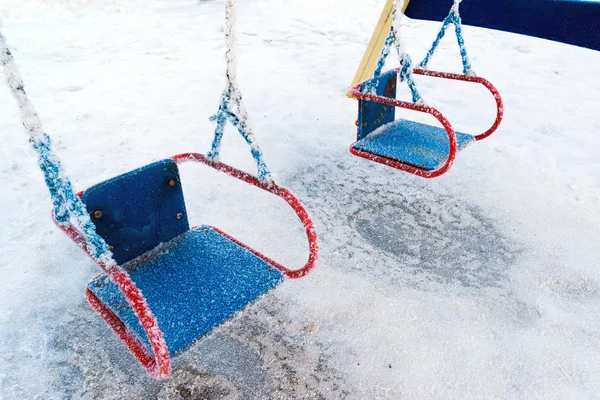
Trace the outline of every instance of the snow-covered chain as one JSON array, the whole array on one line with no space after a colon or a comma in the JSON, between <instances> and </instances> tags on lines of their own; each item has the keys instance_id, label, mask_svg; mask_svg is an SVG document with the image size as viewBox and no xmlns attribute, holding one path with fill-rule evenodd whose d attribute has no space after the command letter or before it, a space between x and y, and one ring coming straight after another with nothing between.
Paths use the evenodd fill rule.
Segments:
<instances>
[{"instance_id":1,"label":"snow-covered chain","mask_svg":"<svg viewBox=\"0 0 600 400\"><path fill-rule=\"evenodd\" d=\"M403 47L399 34L398 17L398 0L395 0L392 15L392 24L389 35L386 39L384 47L382 50L373 78L366 83L364 91L373 93L378 84L387 56L389 55L392 43L395 46L401 66L399 74L400 81L406 81L411 91L413 103L422 104L423 100L412 77L413 70L411 57Z\"/></svg>"},{"instance_id":2,"label":"snow-covered chain","mask_svg":"<svg viewBox=\"0 0 600 400\"><path fill-rule=\"evenodd\" d=\"M470 76L475 76L474 72L473 72L469 61L462 31L462 23L459 12L459 4L462 0L455 0L448 16L444 20L442 26L431 47L424 58L418 66L425 69L438 46L444 36L449 25L451 22L455 27L455 31L463 66L463 74Z\"/></svg>"},{"instance_id":3,"label":"snow-covered chain","mask_svg":"<svg viewBox=\"0 0 600 400\"><path fill-rule=\"evenodd\" d=\"M160 378L166 377L170 370L170 361L166 344L155 318L148 306L146 300L126 271L119 266L114 259L105 240L97 234L95 225L91 220L84 204L74 191L71 182L62 170L60 161L52 149L50 137L43 130L40 119L25 91L23 81L4 37L0 31L0 62L5 72L7 82L20 108L22 123L29 137L30 142L38 155L38 162L42 171L54 205L55 219L65 231L74 229L80 233L82 237L80 244L84 249L120 288L144 328L155 354L155 364L151 373Z\"/></svg>"},{"instance_id":4,"label":"snow-covered chain","mask_svg":"<svg viewBox=\"0 0 600 400\"><path fill-rule=\"evenodd\" d=\"M259 179L264 182L270 184L273 182L270 172L264 160L262 152L256 141L254 134L249 124L249 119L247 111L244 106L242 100L242 95L237 82L236 69L235 44L236 34L235 30L236 14L236 0L228 0L225 7L226 19L225 39L226 45L226 50L225 54L226 62L226 87L223 92L217 113L210 118L217 122L215 133L211 148L207 155L212 161L218 161L219 157L221 142L223 136L225 123L228 120L234 125L250 147L252 156L257 164L258 174Z\"/></svg>"},{"instance_id":5,"label":"snow-covered chain","mask_svg":"<svg viewBox=\"0 0 600 400\"><path fill-rule=\"evenodd\" d=\"M39 117L33 105L30 101L24 89L24 83L3 35L0 32L0 63L3 67L7 83L19 106L21 113L21 121L32 145L38 155L38 163L44 175L45 182L48 187L54 207L55 218L58 223L65 225L71 224L77 229L84 234L87 251L96 259L103 258L107 261L113 259L107 244L97 233L84 205L75 193L70 181L63 171L60 161L52 149L50 137L44 131Z\"/></svg>"}]
</instances>

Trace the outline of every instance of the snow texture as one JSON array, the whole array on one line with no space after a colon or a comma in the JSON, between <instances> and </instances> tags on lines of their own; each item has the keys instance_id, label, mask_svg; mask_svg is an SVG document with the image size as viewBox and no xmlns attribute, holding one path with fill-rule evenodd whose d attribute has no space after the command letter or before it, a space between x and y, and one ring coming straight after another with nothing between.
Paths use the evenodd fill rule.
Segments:
<instances>
[{"instance_id":1,"label":"snow texture","mask_svg":"<svg viewBox=\"0 0 600 400\"><path fill-rule=\"evenodd\" d=\"M596 399L600 390L600 244L600 120L597 112L600 95L600 53L532 38L463 26L470 58L478 73L499 87L505 101L505 118L497 133L460 153L450 172L434 180L421 179L351 155L347 148L355 139L356 102L344 96L385 1L249 0L238 3L238 80L259 143L279 183L295 192L313 217L321 243L318 267L303 279L287 280L173 360L173 376L162 382L151 378L86 302L83 288L100 271L50 220L51 201L9 89L0 90L0 175L2 182L0 233L0 399L206 398L211 399ZM218 105L224 80L223 1L182 0L3 0L0 6L9 43L45 129L77 190L176 153L210 150L214 125L208 118ZM215 225L283 264L299 267L306 256L304 231L287 204L269 194L197 164L184 164L181 171L190 223ZM478 132L494 119L494 101L477 86L417 76L420 93L463 133ZM406 49L415 57L423 57L441 24L404 19L402 33ZM222 160L251 172L256 167L245 142L232 130L222 138ZM461 71L454 40L441 41L431 69ZM400 116L422 121L418 115L403 111ZM410 99L408 88L398 94ZM386 66L398 66L392 56Z\"/></svg>"}]
</instances>

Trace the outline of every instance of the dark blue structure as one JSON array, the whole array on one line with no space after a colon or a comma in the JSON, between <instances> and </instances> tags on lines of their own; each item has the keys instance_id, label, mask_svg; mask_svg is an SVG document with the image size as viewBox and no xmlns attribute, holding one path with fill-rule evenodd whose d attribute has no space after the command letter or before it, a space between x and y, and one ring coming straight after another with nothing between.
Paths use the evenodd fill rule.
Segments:
<instances>
[{"instance_id":1,"label":"dark blue structure","mask_svg":"<svg viewBox=\"0 0 600 400\"><path fill-rule=\"evenodd\" d=\"M499 30L551 40L600 51L600 1L596 0L464 0L460 5L460 16L465 24L474 26ZM405 13L409 18L439 21L445 20L453 0L411 0L406 8Z\"/></svg>"}]
</instances>

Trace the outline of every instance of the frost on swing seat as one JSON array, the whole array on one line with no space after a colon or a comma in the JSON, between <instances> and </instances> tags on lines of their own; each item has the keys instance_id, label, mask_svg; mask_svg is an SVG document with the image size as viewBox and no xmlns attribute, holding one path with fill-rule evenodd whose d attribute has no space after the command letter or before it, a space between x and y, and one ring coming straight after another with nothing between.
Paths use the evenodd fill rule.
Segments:
<instances>
[{"instance_id":1,"label":"frost on swing seat","mask_svg":"<svg viewBox=\"0 0 600 400\"><path fill-rule=\"evenodd\" d=\"M450 144L447 131L443 128L408 120L395 120L395 105L365 100L359 100L357 140L351 147L351 152L364 157L371 155L387 161L408 164L423 170L432 171L441 168L446 162L450 153ZM381 75L375 90L377 96L383 96L389 99L396 99L397 70L391 70ZM475 137L464 133L454 132L457 144L457 150L462 150L475 141ZM363 91L366 83L362 83L360 90Z\"/></svg>"},{"instance_id":2,"label":"frost on swing seat","mask_svg":"<svg viewBox=\"0 0 600 400\"><path fill-rule=\"evenodd\" d=\"M115 260L128 272L132 280L144 296L164 336L170 355L174 355L268 290L283 280L283 274L267 260L215 228L203 226L190 230L177 165L174 160L168 158L101 183L83 192L82 200L91 214L99 235L111 246ZM102 308L119 321L150 349L150 344L142 326L121 290L105 273L88 284L88 296L94 296L93 302L102 303Z\"/></svg>"},{"instance_id":3,"label":"frost on swing seat","mask_svg":"<svg viewBox=\"0 0 600 400\"><path fill-rule=\"evenodd\" d=\"M189 231L152 251L151 256L138 263L134 261L123 266L145 297L149 307L153 312L162 331L171 356L176 354L259 296L282 281L284 275L268 263L210 227L203 226ZM120 289L104 274L87 285L93 294L116 314L120 320L150 347L143 329Z\"/></svg>"},{"instance_id":4,"label":"frost on swing seat","mask_svg":"<svg viewBox=\"0 0 600 400\"><path fill-rule=\"evenodd\" d=\"M442 167L446 161L450 150L447 132L442 128L407 120L395 120L379 127L362 139L353 144L353 149L379 156L386 159L395 160L421 168L428 171L436 170ZM476 139L470 135L456 132L457 150L462 150Z\"/></svg>"}]
</instances>

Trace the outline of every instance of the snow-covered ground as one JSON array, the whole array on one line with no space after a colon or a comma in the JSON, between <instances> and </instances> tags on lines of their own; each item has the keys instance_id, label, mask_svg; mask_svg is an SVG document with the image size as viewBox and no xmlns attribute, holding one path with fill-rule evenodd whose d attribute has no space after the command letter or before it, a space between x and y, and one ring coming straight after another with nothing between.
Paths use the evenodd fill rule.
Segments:
<instances>
[{"instance_id":1,"label":"snow-covered ground","mask_svg":"<svg viewBox=\"0 0 600 400\"><path fill-rule=\"evenodd\" d=\"M318 267L304 279L284 282L175 359L173 377L159 383L150 378L83 298L85 283L98 272L94 264L51 222L49 197L8 88L0 90L0 182L0 399L132 398L283 399L594 399L600 392L600 121L600 53L523 36L465 27L466 41L475 71L497 85L505 100L505 120L496 134L462 152L448 175L429 181L354 157L347 150L355 135L356 103L344 95L385 1L381 0L241 0L239 6L238 76L257 137L278 183L294 191L310 211L319 233L321 249ZM214 125L207 119L216 109L224 81L223 1L181 0L1 0L0 10L29 94L77 189L183 151L207 151ZM184 165L182 173L191 222L214 224L282 262L299 267L307 254L302 230L290 209L273 197L198 165ZM440 108L458 130L472 132L485 129L494 117L492 97L477 86L419 79L425 101ZM422 58L440 24L406 20L402 34L415 59ZM223 160L252 172L253 164L246 146L232 129L224 139ZM460 59L455 41L449 34L430 67L460 71Z\"/></svg>"}]
</instances>

